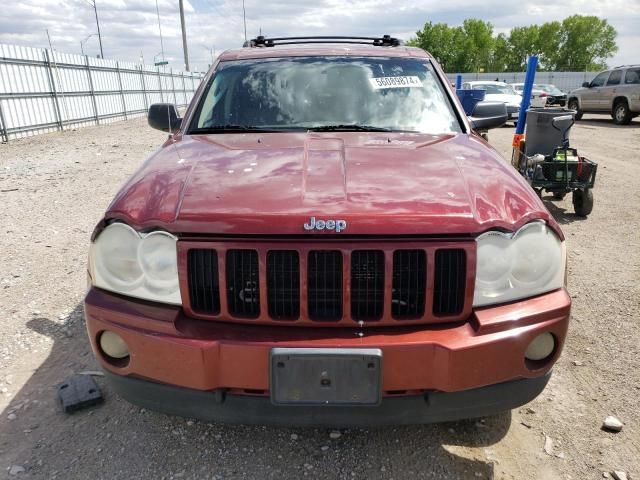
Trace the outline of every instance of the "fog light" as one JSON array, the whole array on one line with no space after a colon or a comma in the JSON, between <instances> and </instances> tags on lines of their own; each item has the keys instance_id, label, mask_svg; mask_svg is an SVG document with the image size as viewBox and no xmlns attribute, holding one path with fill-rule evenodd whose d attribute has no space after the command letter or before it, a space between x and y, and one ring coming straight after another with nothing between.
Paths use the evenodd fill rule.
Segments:
<instances>
[{"instance_id":1,"label":"fog light","mask_svg":"<svg viewBox=\"0 0 640 480\"><path fill-rule=\"evenodd\" d=\"M525 359L536 361L542 360L551 355L555 347L555 338L550 332L546 332L537 336L529 345L525 353Z\"/></svg>"},{"instance_id":2,"label":"fog light","mask_svg":"<svg viewBox=\"0 0 640 480\"><path fill-rule=\"evenodd\" d=\"M126 343L120 336L113 332L109 331L104 331L101 335L99 341L102 351L109 357L117 359L122 359L129 356L129 351Z\"/></svg>"}]
</instances>

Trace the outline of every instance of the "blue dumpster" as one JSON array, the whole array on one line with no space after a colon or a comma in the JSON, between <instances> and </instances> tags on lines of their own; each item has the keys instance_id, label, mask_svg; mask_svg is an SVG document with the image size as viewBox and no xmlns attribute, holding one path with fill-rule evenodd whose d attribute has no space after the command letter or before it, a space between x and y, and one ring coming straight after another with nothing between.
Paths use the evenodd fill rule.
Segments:
<instances>
[{"instance_id":1,"label":"blue dumpster","mask_svg":"<svg viewBox=\"0 0 640 480\"><path fill-rule=\"evenodd\" d=\"M484 100L485 96L486 90L482 89L457 89L456 93L463 106L464 110L467 115L471 115L476 106L479 102Z\"/></svg>"}]
</instances>

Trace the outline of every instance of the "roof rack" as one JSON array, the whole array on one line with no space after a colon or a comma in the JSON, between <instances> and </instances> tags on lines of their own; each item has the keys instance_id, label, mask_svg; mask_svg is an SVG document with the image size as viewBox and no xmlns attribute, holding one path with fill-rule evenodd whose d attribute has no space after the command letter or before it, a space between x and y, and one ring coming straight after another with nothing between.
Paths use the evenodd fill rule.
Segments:
<instances>
[{"instance_id":1,"label":"roof rack","mask_svg":"<svg viewBox=\"0 0 640 480\"><path fill-rule=\"evenodd\" d=\"M384 35L381 37L362 37L340 36L319 36L315 37L311 36L297 37L280 37L268 38L263 36L259 36L254 39L245 42L243 46L252 48L257 47L272 47L280 45L305 44L323 44L332 43L355 44L364 44L385 47L395 47L403 45L402 41L389 35Z\"/></svg>"},{"instance_id":2,"label":"roof rack","mask_svg":"<svg viewBox=\"0 0 640 480\"><path fill-rule=\"evenodd\" d=\"M623 65L620 65L613 68L614 69L628 67L635 67L640 66L640 64L627 64Z\"/></svg>"}]
</instances>

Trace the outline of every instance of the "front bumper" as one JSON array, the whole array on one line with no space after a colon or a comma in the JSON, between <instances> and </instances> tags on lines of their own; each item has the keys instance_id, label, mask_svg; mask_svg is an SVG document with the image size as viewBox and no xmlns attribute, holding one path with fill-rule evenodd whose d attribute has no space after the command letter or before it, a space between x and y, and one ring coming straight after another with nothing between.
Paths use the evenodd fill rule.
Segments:
<instances>
[{"instance_id":1,"label":"front bumper","mask_svg":"<svg viewBox=\"0 0 640 480\"><path fill-rule=\"evenodd\" d=\"M155 411L213 422L245 424L350 427L370 427L375 426L431 423L481 417L496 414L522 405L532 400L544 389L550 377L550 373L531 379L522 379L454 393L428 392L418 395L385 398L379 406L353 407L298 406L286 407L273 405L268 397L228 394L222 391L200 391L107 373L108 382L120 396L133 403Z\"/></svg>"},{"instance_id":2,"label":"front bumper","mask_svg":"<svg viewBox=\"0 0 640 480\"><path fill-rule=\"evenodd\" d=\"M523 389L522 395L514 394L487 403L502 411L531 400L544 386L539 379L548 373L561 352L568 327L571 300L564 289L530 299L501 306L476 309L466 323L461 323L389 328L309 328L231 324L193 319L185 316L180 308L133 300L92 288L85 299L85 317L92 348L118 389L135 403L157 402L161 410L186 415L185 405L170 406L182 392L184 400L207 403L205 399L222 395L230 399L229 405L242 405L262 401L269 405L269 356L273 347L306 348L380 348L383 353L382 376L383 406L356 408L387 415L396 407L383 407L398 403L438 398L441 392L460 393L523 379L538 379L534 387L524 387L530 383L513 383ZM105 357L98 346L98 338L104 330L110 330L121 336L129 346L130 356L127 362L116 365ZM551 332L556 340L556 349L548 360L532 365L525 362L524 353L530 342L542 332ZM446 420L454 414L431 409L421 414L418 407L418 418ZM452 396L471 403L466 406L453 402L461 416L468 416L475 400L470 396ZM322 419L337 408L315 407L326 409L317 418ZM269 408L263 406L254 411L273 413ZM152 399L157 395L166 393L167 399ZM150 380L150 385L139 384L138 379ZM230 415L228 421L246 421ZM194 416L207 418L206 411ZM292 414L292 422L298 423L296 414ZM153 390L158 394L138 393ZM144 385L135 388L125 385Z\"/></svg>"},{"instance_id":3,"label":"front bumper","mask_svg":"<svg viewBox=\"0 0 640 480\"><path fill-rule=\"evenodd\" d=\"M550 96L548 101L547 104L550 105L558 105L563 106L565 105L567 101L567 96L565 95L561 95L563 96Z\"/></svg>"},{"instance_id":4,"label":"front bumper","mask_svg":"<svg viewBox=\"0 0 640 480\"><path fill-rule=\"evenodd\" d=\"M506 106L508 117L510 119L518 118L519 114L520 106L507 105Z\"/></svg>"}]
</instances>

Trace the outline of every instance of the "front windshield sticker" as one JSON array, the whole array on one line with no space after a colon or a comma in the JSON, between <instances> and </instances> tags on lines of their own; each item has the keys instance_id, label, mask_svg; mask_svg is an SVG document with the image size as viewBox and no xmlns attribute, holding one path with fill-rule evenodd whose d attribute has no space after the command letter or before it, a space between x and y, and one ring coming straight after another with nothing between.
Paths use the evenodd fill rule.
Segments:
<instances>
[{"instance_id":1,"label":"front windshield sticker","mask_svg":"<svg viewBox=\"0 0 640 480\"><path fill-rule=\"evenodd\" d=\"M371 84L374 89L386 89L397 88L418 87L422 87L423 85L419 77L417 76L397 76L393 77L388 77L368 78Z\"/></svg>"}]
</instances>

